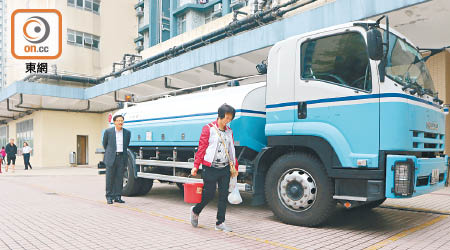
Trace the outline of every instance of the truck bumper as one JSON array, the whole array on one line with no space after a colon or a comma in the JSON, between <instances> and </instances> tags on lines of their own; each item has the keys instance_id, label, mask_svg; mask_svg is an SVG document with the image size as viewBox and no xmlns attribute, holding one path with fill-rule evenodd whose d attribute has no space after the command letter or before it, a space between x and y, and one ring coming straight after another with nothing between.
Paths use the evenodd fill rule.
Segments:
<instances>
[{"instance_id":1,"label":"truck bumper","mask_svg":"<svg viewBox=\"0 0 450 250\"><path fill-rule=\"evenodd\" d=\"M387 198L404 198L413 197L432 192L444 187L448 174L448 156L433 158L419 158L409 155L387 155L386 160L386 172L385 193Z\"/></svg>"}]
</instances>

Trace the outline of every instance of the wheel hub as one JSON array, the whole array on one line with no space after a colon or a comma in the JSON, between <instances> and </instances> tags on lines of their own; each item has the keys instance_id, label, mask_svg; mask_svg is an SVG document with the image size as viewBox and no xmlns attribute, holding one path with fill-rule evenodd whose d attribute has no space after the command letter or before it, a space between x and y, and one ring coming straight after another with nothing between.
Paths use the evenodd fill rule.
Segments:
<instances>
[{"instance_id":1,"label":"wheel hub","mask_svg":"<svg viewBox=\"0 0 450 250\"><path fill-rule=\"evenodd\" d=\"M288 183L286 190L288 191L286 192L288 197L294 200L300 200L303 195L303 188L299 182L295 181Z\"/></svg>"},{"instance_id":2,"label":"wheel hub","mask_svg":"<svg viewBox=\"0 0 450 250\"><path fill-rule=\"evenodd\" d=\"M314 202L316 198L316 185L314 180L310 174L302 170L290 170L281 176L278 187L279 195L284 206L292 210L299 211L308 209Z\"/></svg>"}]
</instances>

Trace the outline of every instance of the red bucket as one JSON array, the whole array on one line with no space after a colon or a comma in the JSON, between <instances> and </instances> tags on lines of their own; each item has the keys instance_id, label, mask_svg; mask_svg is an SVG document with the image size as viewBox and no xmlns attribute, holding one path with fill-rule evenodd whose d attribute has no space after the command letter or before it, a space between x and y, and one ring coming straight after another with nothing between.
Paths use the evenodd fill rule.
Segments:
<instances>
[{"instance_id":1,"label":"red bucket","mask_svg":"<svg viewBox=\"0 0 450 250\"><path fill-rule=\"evenodd\" d=\"M202 196L203 183L185 183L184 186L184 201L187 203L200 203L202 199L201 200Z\"/></svg>"}]
</instances>

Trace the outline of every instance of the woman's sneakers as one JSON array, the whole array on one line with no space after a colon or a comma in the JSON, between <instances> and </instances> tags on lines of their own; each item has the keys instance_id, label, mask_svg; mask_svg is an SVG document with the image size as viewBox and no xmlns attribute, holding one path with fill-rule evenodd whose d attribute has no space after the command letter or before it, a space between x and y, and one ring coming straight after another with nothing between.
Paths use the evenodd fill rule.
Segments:
<instances>
[{"instance_id":1,"label":"woman's sneakers","mask_svg":"<svg viewBox=\"0 0 450 250\"><path fill-rule=\"evenodd\" d=\"M232 232L232 229L230 227L226 226L226 224L225 223L221 223L221 224L215 226L215 230L218 230L226 232Z\"/></svg>"},{"instance_id":2,"label":"woman's sneakers","mask_svg":"<svg viewBox=\"0 0 450 250\"><path fill-rule=\"evenodd\" d=\"M190 210L190 221L192 226L194 227L198 227L198 221L199 215L197 214L193 211L194 207L193 205ZM232 229L224 224L226 223L222 223L220 224L215 226L215 230L227 232L232 232Z\"/></svg>"},{"instance_id":3,"label":"woman's sneakers","mask_svg":"<svg viewBox=\"0 0 450 250\"><path fill-rule=\"evenodd\" d=\"M198 219L199 215L194 213L193 208L194 210L194 206L191 207L190 217L190 221L192 226L194 227L198 227Z\"/></svg>"}]
</instances>

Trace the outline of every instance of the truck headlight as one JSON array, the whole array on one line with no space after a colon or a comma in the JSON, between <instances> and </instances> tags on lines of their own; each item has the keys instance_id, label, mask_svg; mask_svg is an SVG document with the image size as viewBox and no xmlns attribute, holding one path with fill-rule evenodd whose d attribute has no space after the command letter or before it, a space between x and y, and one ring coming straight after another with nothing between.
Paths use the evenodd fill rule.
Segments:
<instances>
[{"instance_id":1,"label":"truck headlight","mask_svg":"<svg viewBox=\"0 0 450 250\"><path fill-rule=\"evenodd\" d=\"M414 162L410 159L409 159L405 161L398 161L395 163L394 170L394 191L395 195L400 196L408 196L412 195L414 188Z\"/></svg>"}]
</instances>

